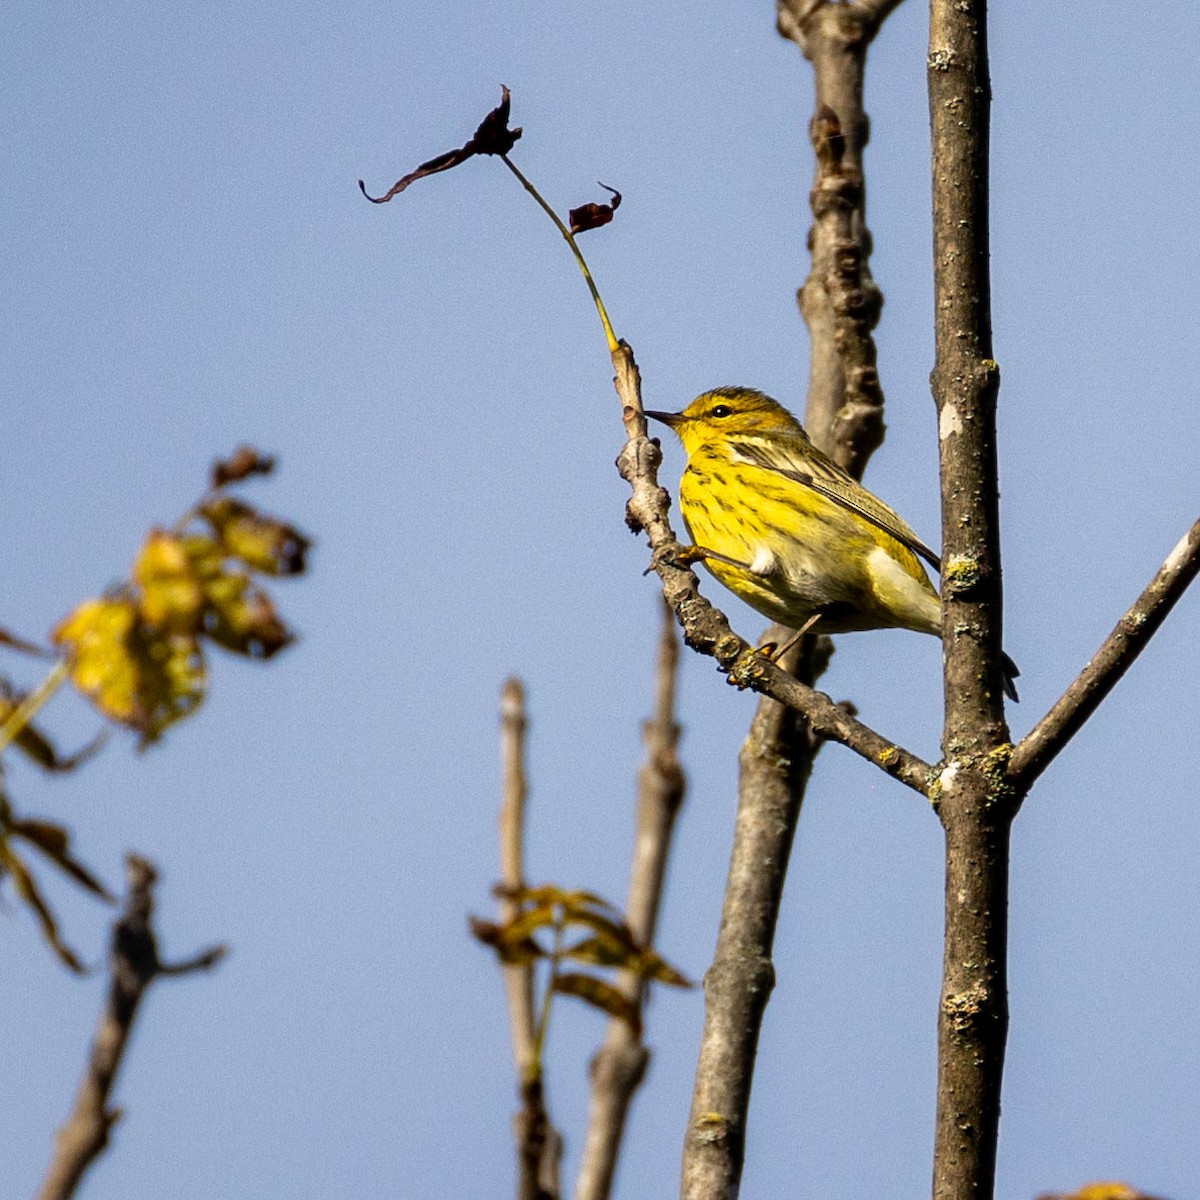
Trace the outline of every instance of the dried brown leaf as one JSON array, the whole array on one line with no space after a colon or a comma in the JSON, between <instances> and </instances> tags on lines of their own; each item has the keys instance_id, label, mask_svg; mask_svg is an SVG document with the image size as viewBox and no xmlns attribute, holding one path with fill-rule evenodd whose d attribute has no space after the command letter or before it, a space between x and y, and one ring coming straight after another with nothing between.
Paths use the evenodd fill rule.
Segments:
<instances>
[{"instance_id":1,"label":"dried brown leaf","mask_svg":"<svg viewBox=\"0 0 1200 1200\"><path fill-rule=\"evenodd\" d=\"M21 837L32 844L83 887L109 902L113 902L115 898L105 885L82 864L70 854L70 835L68 829L53 823L31 818L10 821L9 830L12 835Z\"/></svg>"},{"instance_id":2,"label":"dried brown leaf","mask_svg":"<svg viewBox=\"0 0 1200 1200\"><path fill-rule=\"evenodd\" d=\"M640 948L627 924L621 920L615 919L591 906L576 905L565 908L565 924L569 925L582 926L608 938L613 944L623 946L629 954L636 953Z\"/></svg>"},{"instance_id":3,"label":"dried brown leaf","mask_svg":"<svg viewBox=\"0 0 1200 1200\"><path fill-rule=\"evenodd\" d=\"M621 193L598 181L598 185L612 194L613 199L607 204L592 202L569 210L569 227L573 234L584 232L606 225L612 221L616 210L622 202Z\"/></svg>"},{"instance_id":4,"label":"dried brown leaf","mask_svg":"<svg viewBox=\"0 0 1200 1200\"><path fill-rule=\"evenodd\" d=\"M35 879L24 863L6 842L0 841L0 872L7 871L12 877L17 893L33 912L41 928L44 938L62 962L75 973L84 974L85 969L81 961L60 937L56 918L41 894Z\"/></svg>"},{"instance_id":5,"label":"dried brown leaf","mask_svg":"<svg viewBox=\"0 0 1200 1200\"><path fill-rule=\"evenodd\" d=\"M689 978L665 961L653 950L643 949L638 964L634 967L645 979L664 984L684 988L691 988L696 985Z\"/></svg>"},{"instance_id":6,"label":"dried brown leaf","mask_svg":"<svg viewBox=\"0 0 1200 1200\"><path fill-rule=\"evenodd\" d=\"M213 489L219 489L231 483L239 482L252 475L266 475L271 473L275 466L274 456L264 455L249 445L243 445L238 447L228 459L217 460L213 463L210 474L210 484Z\"/></svg>"},{"instance_id":7,"label":"dried brown leaf","mask_svg":"<svg viewBox=\"0 0 1200 1200\"><path fill-rule=\"evenodd\" d=\"M502 86L502 101L482 121L471 138L460 148L443 153L424 163L400 179L381 197L373 197L367 191L362 179L357 183L364 196L374 204L386 203L418 179L454 168L477 154L492 155L506 155L522 134L521 128L509 129L510 93L506 86Z\"/></svg>"},{"instance_id":8,"label":"dried brown leaf","mask_svg":"<svg viewBox=\"0 0 1200 1200\"><path fill-rule=\"evenodd\" d=\"M513 918L501 925L502 936L507 940L518 941L531 937L537 930L553 925L555 921L555 908L547 904L519 911Z\"/></svg>"},{"instance_id":9,"label":"dried brown leaf","mask_svg":"<svg viewBox=\"0 0 1200 1200\"><path fill-rule=\"evenodd\" d=\"M602 930L568 948L563 956L570 959L634 972L651 981L678 987L693 987L692 982L654 951L636 943L627 930L620 930L615 937L612 930Z\"/></svg>"},{"instance_id":10,"label":"dried brown leaf","mask_svg":"<svg viewBox=\"0 0 1200 1200\"><path fill-rule=\"evenodd\" d=\"M625 942L614 939L605 934L596 933L563 950L563 957L600 966L628 968L639 960L638 949Z\"/></svg>"},{"instance_id":11,"label":"dried brown leaf","mask_svg":"<svg viewBox=\"0 0 1200 1200\"><path fill-rule=\"evenodd\" d=\"M210 606L206 613L204 632L217 644L236 653L260 660L269 659L292 642L294 637L278 615L268 595L244 577L226 574L209 592Z\"/></svg>"},{"instance_id":12,"label":"dried brown leaf","mask_svg":"<svg viewBox=\"0 0 1200 1200\"><path fill-rule=\"evenodd\" d=\"M479 941L495 950L501 961L511 965L522 965L544 956L544 950L531 938L516 940L500 925L473 916L468 918L471 933Z\"/></svg>"}]
</instances>

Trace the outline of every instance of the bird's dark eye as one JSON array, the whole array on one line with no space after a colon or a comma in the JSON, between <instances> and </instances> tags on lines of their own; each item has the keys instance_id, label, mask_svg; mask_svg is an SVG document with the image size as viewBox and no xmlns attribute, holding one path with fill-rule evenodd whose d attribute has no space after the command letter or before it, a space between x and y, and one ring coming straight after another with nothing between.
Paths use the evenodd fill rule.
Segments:
<instances>
[{"instance_id":1,"label":"bird's dark eye","mask_svg":"<svg viewBox=\"0 0 1200 1200\"><path fill-rule=\"evenodd\" d=\"M723 418L732 415L733 410L731 406L724 404L719 404L710 409L710 416L717 418Z\"/></svg>"}]
</instances>

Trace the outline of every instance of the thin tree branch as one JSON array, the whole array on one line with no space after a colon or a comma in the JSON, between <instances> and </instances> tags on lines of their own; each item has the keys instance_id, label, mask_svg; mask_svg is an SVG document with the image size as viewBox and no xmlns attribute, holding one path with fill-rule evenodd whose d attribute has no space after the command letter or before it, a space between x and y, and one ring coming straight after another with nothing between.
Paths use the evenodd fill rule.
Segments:
<instances>
[{"instance_id":1,"label":"thin tree branch","mask_svg":"<svg viewBox=\"0 0 1200 1200\"><path fill-rule=\"evenodd\" d=\"M646 760L639 774L635 845L625 917L635 939L644 946L653 945L675 822L684 797L685 779L676 754L680 730L674 717L679 645L672 613L664 601L656 671L654 716L644 725ZM651 1053L627 1021L613 1018L609 1023L605 1042L592 1059L589 1121L576 1191L576 1200L605 1200L610 1194L629 1106L647 1068ZM641 1010L646 983L642 974L624 971L616 976L615 986Z\"/></svg>"},{"instance_id":2,"label":"thin tree branch","mask_svg":"<svg viewBox=\"0 0 1200 1200\"><path fill-rule=\"evenodd\" d=\"M525 738L528 724L526 712L524 687L518 678L508 678L502 686L500 712L501 777L502 799L499 817L499 834L502 883L509 889L519 889L525 886L523 859L527 780L525 768ZM503 969L515 1069L521 1076L533 1057L536 1016L533 991L533 964L506 964ZM499 908L500 923L508 923L517 916L520 906L517 901L501 897Z\"/></svg>"},{"instance_id":3,"label":"thin tree branch","mask_svg":"<svg viewBox=\"0 0 1200 1200\"><path fill-rule=\"evenodd\" d=\"M1023 795L1090 717L1142 651L1200 570L1200 520L1186 533L1131 608L1126 613L1059 700L1015 748L1008 766L1009 781Z\"/></svg>"},{"instance_id":4,"label":"thin tree branch","mask_svg":"<svg viewBox=\"0 0 1200 1200\"><path fill-rule=\"evenodd\" d=\"M157 976L177 976L212 968L225 954L225 946L215 946L183 962L168 965L159 958L153 922L155 867L146 860L131 854L126 860L128 891L124 912L113 927L109 995L94 1036L90 1060L79 1089L73 1111L57 1135L55 1152L37 1200L66 1200L74 1194L86 1171L107 1146L110 1132L121 1115L120 1111L107 1105L122 1062L134 1020L146 989Z\"/></svg>"},{"instance_id":5,"label":"thin tree branch","mask_svg":"<svg viewBox=\"0 0 1200 1200\"><path fill-rule=\"evenodd\" d=\"M774 982L772 947L790 852L806 785L822 740L800 713L764 695L740 754L739 803L717 947L705 980L706 1014L684 1152L682 1194L687 1197L728 1197L737 1191L742 1171L751 1087L761 1025ZM866 49L892 5L833 5L821 0L785 0L778 5L778 31L796 41L812 64L815 80L815 113L809 127L817 169L812 190L811 273L797 295L811 345L806 427L814 441L858 478L883 435L882 405L872 333L883 302L867 267L871 244L866 225L862 154L869 128L862 102ZM822 675L833 649L829 638L805 638L784 666L809 685Z\"/></svg>"},{"instance_id":6,"label":"thin tree branch","mask_svg":"<svg viewBox=\"0 0 1200 1200\"><path fill-rule=\"evenodd\" d=\"M550 1122L546 1109L537 1042L533 964L505 964L503 970L513 1050L521 1107L513 1119L513 1134L518 1163L518 1200L556 1200L561 1194L559 1170L562 1148L561 1137ZM503 683L500 708L501 728L502 800L499 823L502 882L507 887L516 889L525 886L523 859L524 849L525 805L528 791L525 764L525 738L528 725L523 684L513 677ZM501 923L507 923L518 915L520 903L502 897L499 906Z\"/></svg>"},{"instance_id":7,"label":"thin tree branch","mask_svg":"<svg viewBox=\"0 0 1200 1200\"><path fill-rule=\"evenodd\" d=\"M933 225L936 360L931 379L939 416L943 558L942 583L945 686L944 767L933 799L946 834L945 931L942 992L938 1026L938 1094L933 1175L935 1200L990 1200L993 1193L1002 1076L1008 1019L1006 969L1009 838L1019 798L1004 779L1009 740L1002 704L1001 597L995 416L1000 371L992 358L988 237L989 85L985 0L932 0L927 68L932 135Z\"/></svg>"}]
</instances>

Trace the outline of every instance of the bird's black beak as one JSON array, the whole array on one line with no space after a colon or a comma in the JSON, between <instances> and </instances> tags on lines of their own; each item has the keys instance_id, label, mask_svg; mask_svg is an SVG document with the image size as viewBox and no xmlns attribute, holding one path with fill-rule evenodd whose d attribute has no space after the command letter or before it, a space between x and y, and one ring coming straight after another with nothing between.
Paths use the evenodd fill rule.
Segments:
<instances>
[{"instance_id":1,"label":"bird's black beak","mask_svg":"<svg viewBox=\"0 0 1200 1200\"><path fill-rule=\"evenodd\" d=\"M646 416L672 427L680 423L683 414L649 410L644 410Z\"/></svg>"}]
</instances>

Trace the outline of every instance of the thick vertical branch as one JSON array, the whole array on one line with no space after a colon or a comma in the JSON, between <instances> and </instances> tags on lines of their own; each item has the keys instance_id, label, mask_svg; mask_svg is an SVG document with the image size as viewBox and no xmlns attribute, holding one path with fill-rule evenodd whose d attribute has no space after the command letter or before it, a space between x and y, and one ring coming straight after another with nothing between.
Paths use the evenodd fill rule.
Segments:
<instances>
[{"instance_id":1,"label":"thick vertical branch","mask_svg":"<svg viewBox=\"0 0 1200 1200\"><path fill-rule=\"evenodd\" d=\"M993 1193L1003 1065L1008 1020L1006 968L1008 865L1012 807L987 793L994 776L960 768L963 779L955 783L953 800L941 810L946 837L946 902L944 966L938 1029L938 1089L933 1182L934 1200L989 1200Z\"/></svg>"},{"instance_id":2,"label":"thick vertical branch","mask_svg":"<svg viewBox=\"0 0 1200 1200\"><path fill-rule=\"evenodd\" d=\"M943 747L947 762L935 800L946 834L945 944L939 1030L939 1075L933 1187L934 1200L990 1200L993 1190L1007 1021L1006 949L1009 830L1020 798L1006 785L1005 772L1009 750L1001 693L1001 597L995 419L999 372L992 358L988 240L988 129L990 102L985 0L932 0L928 72L932 141L936 361L931 381L939 415L943 553L942 586L946 684Z\"/></svg>"},{"instance_id":3,"label":"thick vertical branch","mask_svg":"<svg viewBox=\"0 0 1200 1200\"><path fill-rule=\"evenodd\" d=\"M713 962L705 976L705 1020L683 1158L681 1196L688 1200L735 1196L741 1179L753 1071L763 1016L774 982L773 941L791 847L805 788L818 745L799 713L765 697L759 704L739 757L739 802L719 933Z\"/></svg>"},{"instance_id":4,"label":"thick vertical branch","mask_svg":"<svg viewBox=\"0 0 1200 1200\"><path fill-rule=\"evenodd\" d=\"M781 0L778 9L779 32L795 41L813 66L815 110L808 128L817 166L810 199L813 221L809 236L811 270L797 297L811 340L810 372L805 425L815 441L858 478L884 437L883 396L876 367L876 350L872 335L882 309L882 296L871 275L868 263L872 243L867 227L863 151L869 139L869 121L862 104L866 53L884 15L874 5L817 3L806 0Z\"/></svg>"},{"instance_id":5,"label":"thick vertical branch","mask_svg":"<svg viewBox=\"0 0 1200 1200\"><path fill-rule=\"evenodd\" d=\"M109 1107L109 1101L144 993L154 979L164 975L180 975L213 967L225 954L225 947L215 946L184 962L169 965L160 961L153 924L155 868L146 860L131 854L127 859L128 892L125 909L113 928L108 998L95 1032L89 1063L79 1088L73 1111L57 1136L55 1153L37 1200L66 1200L73 1195L87 1170L108 1145L110 1131L120 1117L120 1111Z\"/></svg>"},{"instance_id":6,"label":"thick vertical branch","mask_svg":"<svg viewBox=\"0 0 1200 1200\"><path fill-rule=\"evenodd\" d=\"M533 965L506 964L503 969L521 1108L513 1118L513 1133L518 1163L518 1200L556 1200L560 1196L559 1163L561 1156L561 1138L549 1120L545 1105L542 1075L536 1049ZM502 880L508 888L524 887L523 851L527 786L525 767L525 737L527 729L524 689L520 681L512 677L503 684L501 699L501 737L502 801L499 820ZM501 898L499 919L506 924L518 915L519 903Z\"/></svg>"},{"instance_id":7,"label":"thick vertical branch","mask_svg":"<svg viewBox=\"0 0 1200 1200\"><path fill-rule=\"evenodd\" d=\"M797 42L814 69L816 111L809 128L817 166L812 190L811 271L797 298L812 341L806 425L815 442L858 477L884 433L873 333L883 300L869 272L870 236L866 226L862 153L870 129L862 103L866 50L895 1L836 4L818 0L781 0L778 9L779 32ZM820 742L799 714L763 697L740 755L739 806L715 958L705 978L706 1016L684 1151L681 1195L689 1200L735 1195L741 1179L753 1071L762 1019L774 981L772 947L786 871L804 792ZM823 672L832 650L828 639L807 639L787 667L810 684Z\"/></svg>"},{"instance_id":8,"label":"thick vertical branch","mask_svg":"<svg viewBox=\"0 0 1200 1200\"><path fill-rule=\"evenodd\" d=\"M988 176L990 89L987 64L985 0L933 0L928 73L932 134L933 214L936 359L931 381L938 413L942 495L942 561L943 634L946 664L946 753L959 741L980 738L990 746L1006 739L1002 711L1001 592L995 416L1000 370L992 357L988 217Z\"/></svg>"},{"instance_id":9,"label":"thick vertical branch","mask_svg":"<svg viewBox=\"0 0 1200 1200\"><path fill-rule=\"evenodd\" d=\"M635 842L625 919L638 943L653 945L675 821L684 798L685 780L676 755L680 730L674 717L679 643L673 614L664 601L655 680L655 712L644 728L646 760L639 774ZM614 1018L609 1022L605 1042L592 1059L589 1120L576 1191L576 1200L605 1200L610 1195L629 1107L649 1064L650 1052L627 1021ZM643 975L623 970L614 983L640 1010L646 985Z\"/></svg>"}]
</instances>

